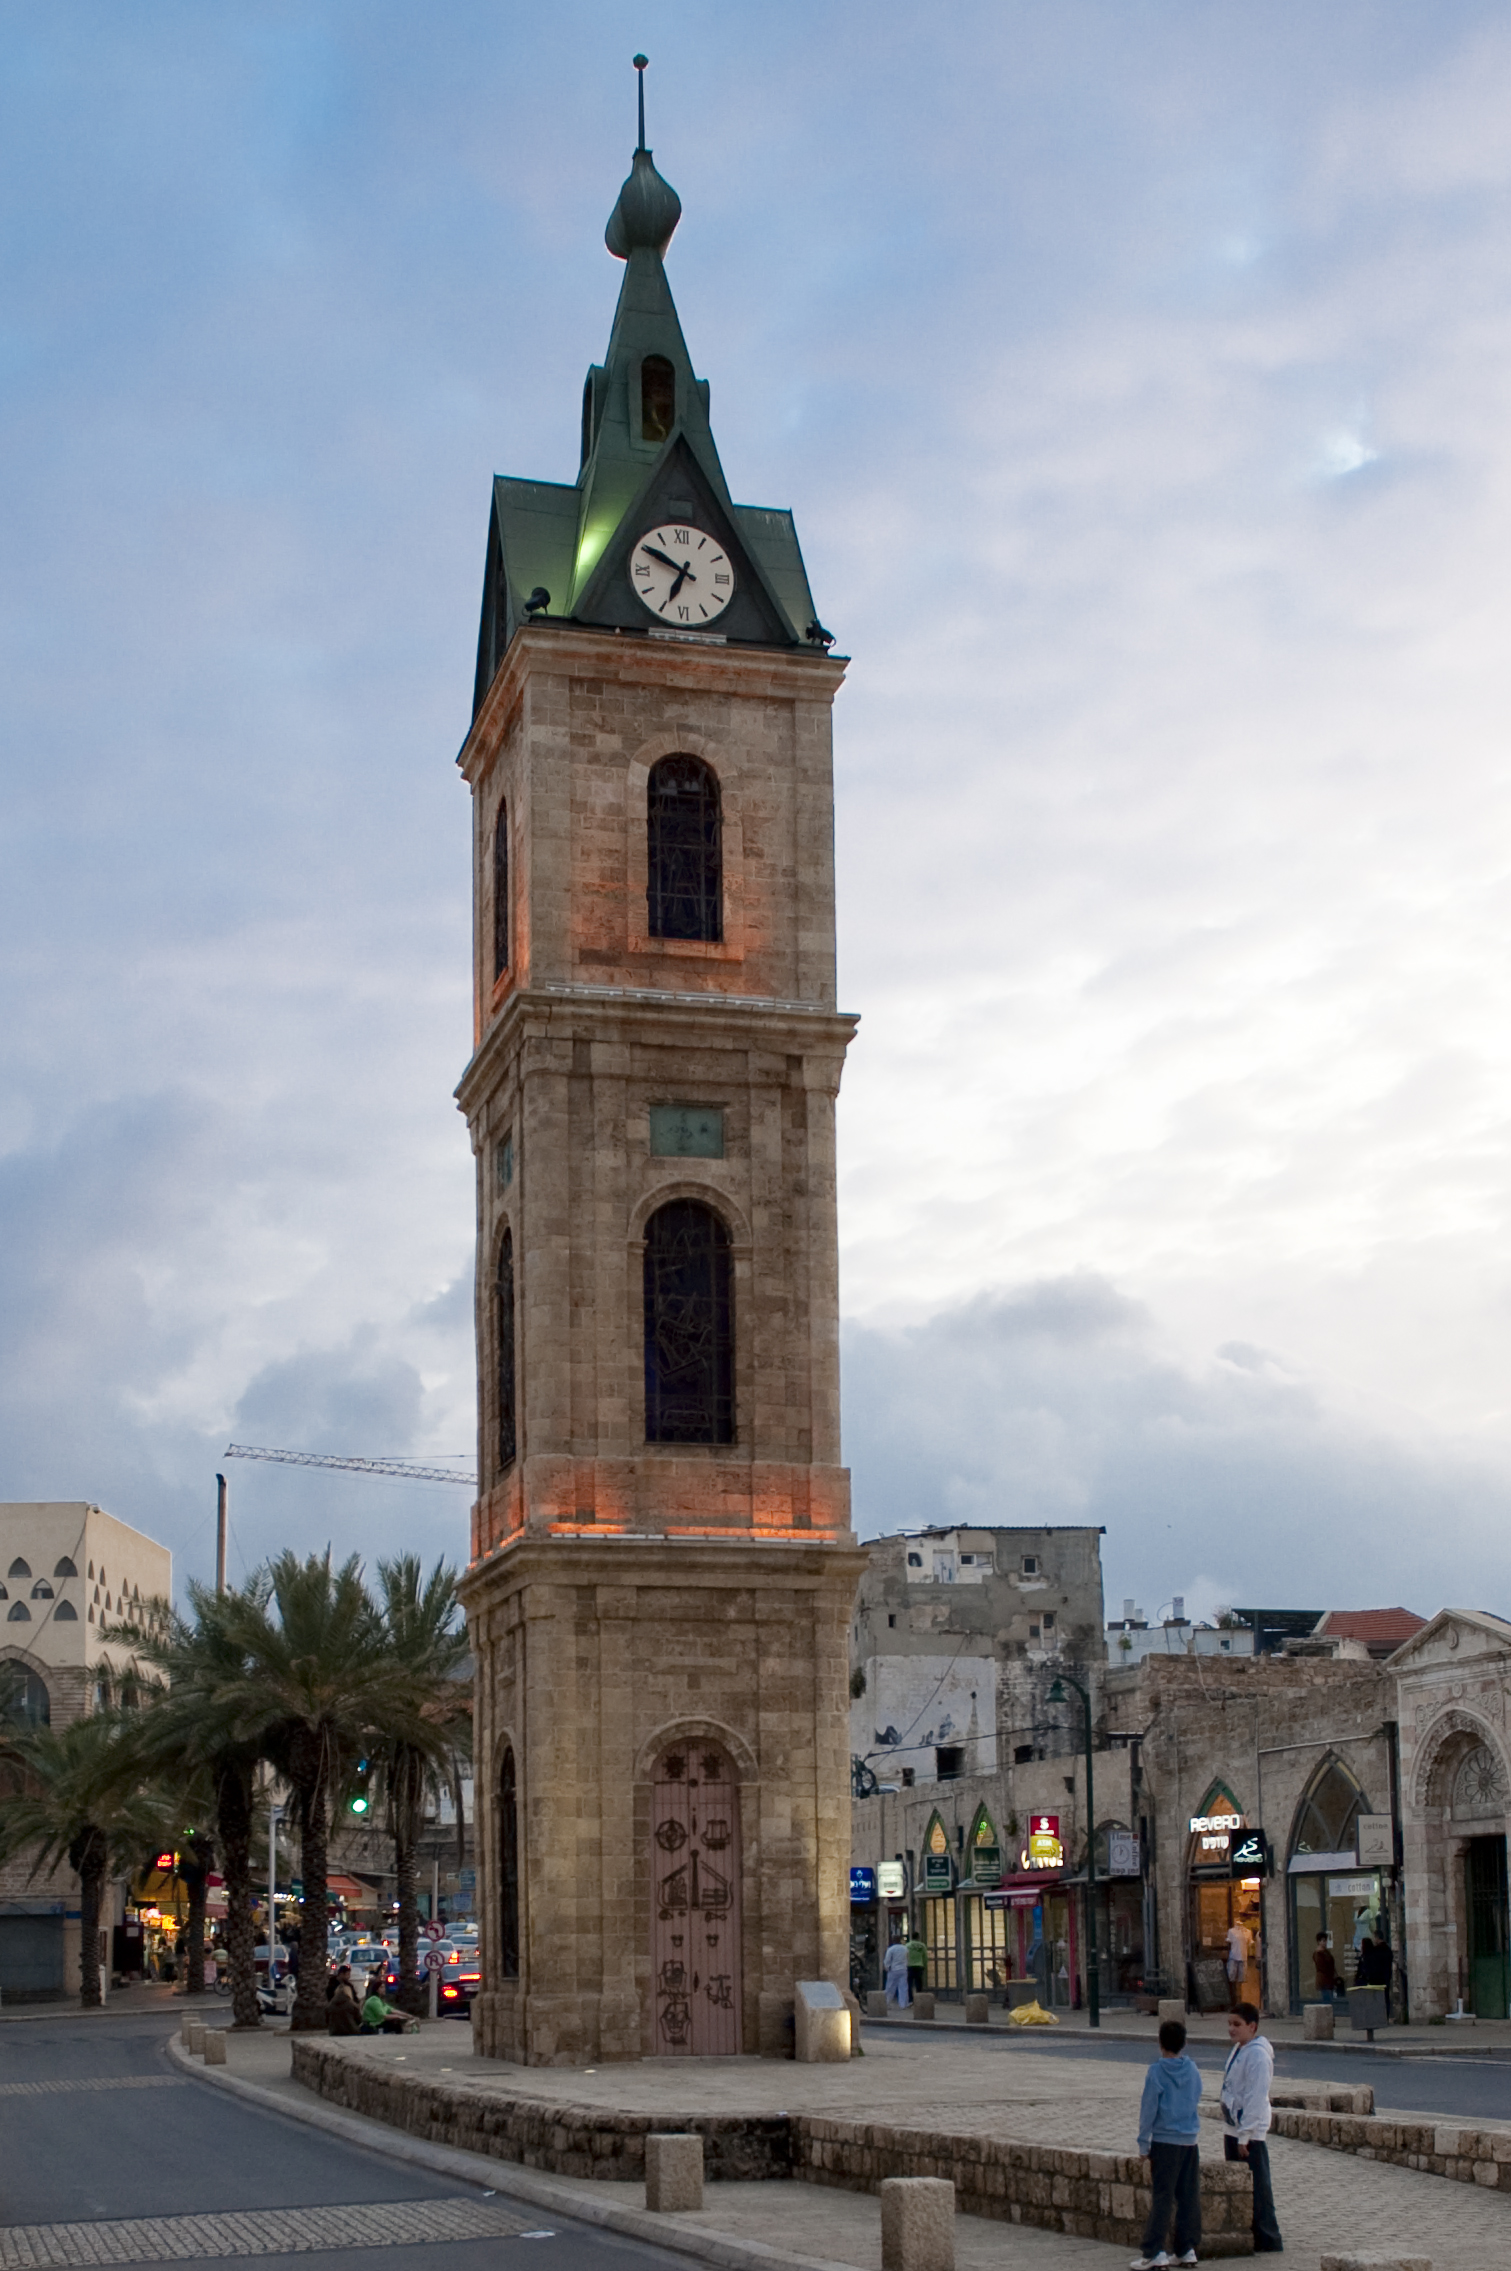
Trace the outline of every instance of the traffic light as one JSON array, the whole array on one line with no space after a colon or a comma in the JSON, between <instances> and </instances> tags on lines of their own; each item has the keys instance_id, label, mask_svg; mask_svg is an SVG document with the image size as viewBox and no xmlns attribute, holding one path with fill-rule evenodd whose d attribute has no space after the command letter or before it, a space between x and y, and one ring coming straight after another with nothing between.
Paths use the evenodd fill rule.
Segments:
<instances>
[{"instance_id":1,"label":"traffic light","mask_svg":"<svg viewBox=\"0 0 1511 2271\"><path fill-rule=\"evenodd\" d=\"M370 1768L367 1759L361 1759L357 1765L355 1787L348 1801L348 1812L355 1816L364 1818L370 1810L370 1794L369 1790Z\"/></svg>"}]
</instances>

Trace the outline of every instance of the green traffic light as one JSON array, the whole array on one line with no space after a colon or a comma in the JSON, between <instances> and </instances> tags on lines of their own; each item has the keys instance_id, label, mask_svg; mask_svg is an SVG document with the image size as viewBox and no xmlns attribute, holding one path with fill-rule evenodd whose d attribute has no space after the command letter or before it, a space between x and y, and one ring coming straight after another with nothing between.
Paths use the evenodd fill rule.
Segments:
<instances>
[{"instance_id":1,"label":"green traffic light","mask_svg":"<svg viewBox=\"0 0 1511 2271\"><path fill-rule=\"evenodd\" d=\"M356 1796L350 1802L349 1809L352 1813L360 1815L367 1812L369 1805L368 1797L362 1796Z\"/></svg>"}]
</instances>

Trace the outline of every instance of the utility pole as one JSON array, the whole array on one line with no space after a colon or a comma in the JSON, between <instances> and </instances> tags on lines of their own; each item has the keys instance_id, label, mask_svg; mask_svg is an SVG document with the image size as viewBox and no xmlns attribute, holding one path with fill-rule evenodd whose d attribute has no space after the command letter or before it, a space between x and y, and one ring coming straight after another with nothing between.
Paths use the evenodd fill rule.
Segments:
<instances>
[{"instance_id":1,"label":"utility pole","mask_svg":"<svg viewBox=\"0 0 1511 2271\"><path fill-rule=\"evenodd\" d=\"M1086 1782L1087 1848L1086 1921L1088 2022L1092 2029L1100 2029L1100 1992L1098 1942L1095 1905L1096 1883L1096 1819L1094 1802L1092 1705L1089 1691L1069 1673L1058 1675L1048 1693L1047 1702L1063 1704L1069 1700L1064 1691L1065 1682L1075 1689L1083 1703Z\"/></svg>"},{"instance_id":2,"label":"utility pole","mask_svg":"<svg viewBox=\"0 0 1511 2271\"><path fill-rule=\"evenodd\" d=\"M217 1536L216 1559L216 1590L219 1595L226 1590L227 1535L227 1484L224 1474L217 1474Z\"/></svg>"}]
</instances>

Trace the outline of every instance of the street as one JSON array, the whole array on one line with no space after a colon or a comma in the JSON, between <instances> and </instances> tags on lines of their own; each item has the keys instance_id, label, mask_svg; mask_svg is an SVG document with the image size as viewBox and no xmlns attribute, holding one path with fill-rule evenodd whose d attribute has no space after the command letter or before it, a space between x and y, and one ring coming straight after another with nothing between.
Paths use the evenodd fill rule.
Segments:
<instances>
[{"instance_id":1,"label":"street","mask_svg":"<svg viewBox=\"0 0 1511 2271\"><path fill-rule=\"evenodd\" d=\"M497 2271L500 2245L542 2247L561 2271L637 2271L685 2260L636 2243L606 2237L519 2202L416 2169L236 2100L172 2070L164 2046L179 2024L181 2004L171 2012L17 2021L0 2024L0 2086L6 2147L0 2179L0 2265L174 2261L180 2265L250 2256L271 2264L319 2251L329 2263L359 2271L378 2248L386 2271L445 2264L446 2271ZM94 2224L85 2248L49 2227Z\"/></svg>"}]
</instances>

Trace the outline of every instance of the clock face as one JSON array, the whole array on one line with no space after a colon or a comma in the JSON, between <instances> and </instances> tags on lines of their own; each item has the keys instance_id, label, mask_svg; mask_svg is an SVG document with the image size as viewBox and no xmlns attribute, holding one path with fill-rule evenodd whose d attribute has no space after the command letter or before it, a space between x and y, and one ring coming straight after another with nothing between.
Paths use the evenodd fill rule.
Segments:
<instances>
[{"instance_id":1,"label":"clock face","mask_svg":"<svg viewBox=\"0 0 1511 2271\"><path fill-rule=\"evenodd\" d=\"M638 598L659 618L669 624L697 628L711 623L724 611L735 593L733 566L718 541L700 529L684 524L667 524L644 533L631 553L630 579Z\"/></svg>"}]
</instances>

